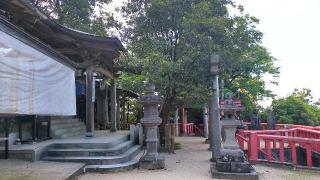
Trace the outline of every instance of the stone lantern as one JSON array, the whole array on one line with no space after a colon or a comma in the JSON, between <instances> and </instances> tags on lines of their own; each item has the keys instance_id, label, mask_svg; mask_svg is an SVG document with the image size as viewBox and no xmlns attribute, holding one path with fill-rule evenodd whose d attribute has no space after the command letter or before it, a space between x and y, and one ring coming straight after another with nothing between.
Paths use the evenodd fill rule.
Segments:
<instances>
[{"instance_id":1,"label":"stone lantern","mask_svg":"<svg viewBox=\"0 0 320 180\"><path fill-rule=\"evenodd\" d=\"M140 168L147 169L160 169L164 168L164 157L160 156L158 152L158 144L159 139L158 134L158 126L159 126L161 122L161 118L159 116L159 105L162 105L163 100L162 99L162 98L154 94L155 86L149 82L146 86L146 95L140 98L140 102L143 104L144 108L144 116L141 120L141 124L143 125L145 133L146 140L146 150L147 152L145 156L141 158L139 163L140 167Z\"/></svg>"},{"instance_id":2,"label":"stone lantern","mask_svg":"<svg viewBox=\"0 0 320 180\"><path fill-rule=\"evenodd\" d=\"M250 164L247 160L244 153L240 148L235 137L236 132L237 128L243 123L239 119L239 112L245 108L241 104L240 100L234 99L232 94L228 93L223 101L220 102L221 120L223 138L222 147L220 151L220 155L216 162L215 167L213 165L211 168L211 172L214 178L233 179L243 179L254 180L258 179L258 175Z\"/></svg>"}]
</instances>

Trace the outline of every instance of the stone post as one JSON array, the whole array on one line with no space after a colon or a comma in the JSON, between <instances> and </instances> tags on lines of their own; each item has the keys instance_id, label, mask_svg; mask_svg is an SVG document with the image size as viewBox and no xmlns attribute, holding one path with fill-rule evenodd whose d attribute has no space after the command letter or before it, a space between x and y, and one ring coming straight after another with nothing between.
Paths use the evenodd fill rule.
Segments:
<instances>
[{"instance_id":1,"label":"stone post","mask_svg":"<svg viewBox=\"0 0 320 180\"><path fill-rule=\"evenodd\" d=\"M155 95L154 91L156 86L152 85L154 84L148 83L146 87L147 93L146 91L146 95L140 98L140 102L143 104L144 108L144 116L141 120L141 122L145 130L146 136L145 134L146 140L146 150L147 152L145 156L141 158L139 164L140 164L140 168L152 170L153 169L160 169L164 168L164 157L160 156L158 152L158 143L159 139L158 134L158 126L160 125L161 121L160 117L159 116L159 104L162 104L162 100L161 97Z\"/></svg>"},{"instance_id":2,"label":"stone post","mask_svg":"<svg viewBox=\"0 0 320 180\"><path fill-rule=\"evenodd\" d=\"M179 136L180 135L179 128L179 108L177 108L175 112L175 126L176 136Z\"/></svg>"},{"instance_id":3,"label":"stone post","mask_svg":"<svg viewBox=\"0 0 320 180\"><path fill-rule=\"evenodd\" d=\"M214 161L220 156L221 142L221 130L220 119L219 100L219 89L218 82L219 66L218 68L219 62L219 55L213 55L211 59L211 73L213 80L213 96L211 99L211 128L211 138L210 136L212 143L212 159L210 159Z\"/></svg>"},{"instance_id":4,"label":"stone post","mask_svg":"<svg viewBox=\"0 0 320 180\"><path fill-rule=\"evenodd\" d=\"M110 130L113 132L117 131L116 116L116 86L115 81L113 78L111 81L111 94L110 96L111 100L110 104L111 108L111 126Z\"/></svg>"},{"instance_id":5,"label":"stone post","mask_svg":"<svg viewBox=\"0 0 320 180\"><path fill-rule=\"evenodd\" d=\"M208 121L208 109L206 104L203 109L203 117L204 131L204 136L207 140L209 134Z\"/></svg>"},{"instance_id":6,"label":"stone post","mask_svg":"<svg viewBox=\"0 0 320 180\"><path fill-rule=\"evenodd\" d=\"M86 71L86 132L85 136L88 137L93 137L94 135L94 111L95 91L95 87L93 71L90 67Z\"/></svg>"}]
</instances>

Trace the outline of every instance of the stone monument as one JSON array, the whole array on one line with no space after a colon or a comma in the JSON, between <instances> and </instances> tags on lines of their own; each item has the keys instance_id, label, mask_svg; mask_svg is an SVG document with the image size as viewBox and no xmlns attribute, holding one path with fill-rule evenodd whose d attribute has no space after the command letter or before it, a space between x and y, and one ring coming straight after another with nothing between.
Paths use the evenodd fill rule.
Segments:
<instances>
[{"instance_id":1,"label":"stone monument","mask_svg":"<svg viewBox=\"0 0 320 180\"><path fill-rule=\"evenodd\" d=\"M146 86L146 95L141 97L140 100L144 107L144 116L141 120L142 126L144 127L146 135L145 134L146 140L146 150L147 152L145 156L140 159L139 166L140 168L152 170L155 169L160 169L164 168L165 164L164 163L164 157L160 156L158 152L159 139L158 136L158 126L159 126L161 122L161 118L159 116L159 105L161 105L163 101L161 97L158 96L154 94L155 87L153 84L149 83Z\"/></svg>"},{"instance_id":2,"label":"stone monument","mask_svg":"<svg viewBox=\"0 0 320 180\"><path fill-rule=\"evenodd\" d=\"M254 110L254 111L250 119L251 123L251 130L260 130L261 128L261 120L258 115L258 110Z\"/></svg>"},{"instance_id":3,"label":"stone monument","mask_svg":"<svg viewBox=\"0 0 320 180\"><path fill-rule=\"evenodd\" d=\"M232 93L227 93L224 100L220 103L221 121L223 136L222 148L220 151L220 155L216 162L216 164L211 167L211 172L214 178L233 179L258 179L258 175L250 164L247 160L244 153L240 148L235 137L235 132L236 134L237 127L242 125L242 121L239 118L239 112L245 108L241 104L240 100L234 99Z\"/></svg>"},{"instance_id":4,"label":"stone monument","mask_svg":"<svg viewBox=\"0 0 320 180\"><path fill-rule=\"evenodd\" d=\"M268 110L267 121L267 126L268 130L275 130L276 121L274 113L274 111L270 110L269 112Z\"/></svg>"}]
</instances>

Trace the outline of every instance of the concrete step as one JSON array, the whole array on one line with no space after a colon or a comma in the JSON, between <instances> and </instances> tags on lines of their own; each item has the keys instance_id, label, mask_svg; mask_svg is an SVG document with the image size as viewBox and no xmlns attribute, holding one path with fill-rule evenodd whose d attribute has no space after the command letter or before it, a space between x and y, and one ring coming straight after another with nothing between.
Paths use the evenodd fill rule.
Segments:
<instances>
[{"instance_id":1,"label":"concrete step","mask_svg":"<svg viewBox=\"0 0 320 180\"><path fill-rule=\"evenodd\" d=\"M79 122L68 123L70 122L64 123L59 123L51 125L52 130L53 129L66 128L67 128L75 126L80 126L80 125L84 126L86 125L82 122L78 121Z\"/></svg>"},{"instance_id":2,"label":"concrete step","mask_svg":"<svg viewBox=\"0 0 320 180\"><path fill-rule=\"evenodd\" d=\"M113 156L121 154L125 152L131 147L133 146L133 142L131 141L127 141L110 148L93 148L95 149L89 148L81 148L61 149L49 149L47 154L49 155L47 156L62 157L69 157L67 156L75 157L79 157L84 156L82 157L95 156Z\"/></svg>"},{"instance_id":3,"label":"concrete step","mask_svg":"<svg viewBox=\"0 0 320 180\"><path fill-rule=\"evenodd\" d=\"M80 129L79 131L70 133L64 134L57 136L56 137L56 138L67 139L65 138L78 137L83 137L85 134L85 128Z\"/></svg>"},{"instance_id":4,"label":"concrete step","mask_svg":"<svg viewBox=\"0 0 320 180\"><path fill-rule=\"evenodd\" d=\"M102 143L104 142L96 142L98 143L92 142L75 143L69 142L63 143L63 142L53 145L52 148L57 149L78 149L82 148L89 149L106 148L111 148L117 145L125 142L129 140L129 135L127 136L114 137L113 141Z\"/></svg>"},{"instance_id":5,"label":"concrete step","mask_svg":"<svg viewBox=\"0 0 320 180\"><path fill-rule=\"evenodd\" d=\"M121 171L130 170L135 168L138 167L140 158L144 155L144 151L143 150L139 150L141 151L133 158L130 161L122 163L117 164L105 165L88 165L84 167L84 172L117 172Z\"/></svg>"},{"instance_id":6,"label":"concrete step","mask_svg":"<svg viewBox=\"0 0 320 180\"><path fill-rule=\"evenodd\" d=\"M108 165L124 163L130 161L134 157L141 152L141 146L139 145L135 145L128 150L122 154L114 156L96 156L76 157L71 157L73 156L67 157L52 157L48 156L43 158L43 160L51 161L70 162L82 162L87 164L88 165Z\"/></svg>"},{"instance_id":7,"label":"concrete step","mask_svg":"<svg viewBox=\"0 0 320 180\"><path fill-rule=\"evenodd\" d=\"M51 125L55 125L64 124L71 123L71 124L79 122L81 122L79 119L75 118L64 118L58 119L58 118L56 119L51 119Z\"/></svg>"},{"instance_id":8,"label":"concrete step","mask_svg":"<svg viewBox=\"0 0 320 180\"><path fill-rule=\"evenodd\" d=\"M55 136L59 136L65 134L70 134L74 132L77 132L85 130L85 126L81 124L76 124L72 127L68 127L64 128L63 127L59 129L51 129L52 131L52 135Z\"/></svg>"}]
</instances>

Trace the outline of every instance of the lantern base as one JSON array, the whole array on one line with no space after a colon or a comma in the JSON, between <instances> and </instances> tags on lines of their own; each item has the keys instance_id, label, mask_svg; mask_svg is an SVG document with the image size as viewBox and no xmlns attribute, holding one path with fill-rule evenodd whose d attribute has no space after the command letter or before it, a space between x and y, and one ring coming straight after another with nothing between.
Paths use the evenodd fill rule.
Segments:
<instances>
[{"instance_id":1,"label":"lantern base","mask_svg":"<svg viewBox=\"0 0 320 180\"><path fill-rule=\"evenodd\" d=\"M151 170L160 169L164 169L165 167L165 160L163 156L157 155L159 156L145 156L141 158L139 164L139 168L144 169Z\"/></svg>"}]
</instances>

